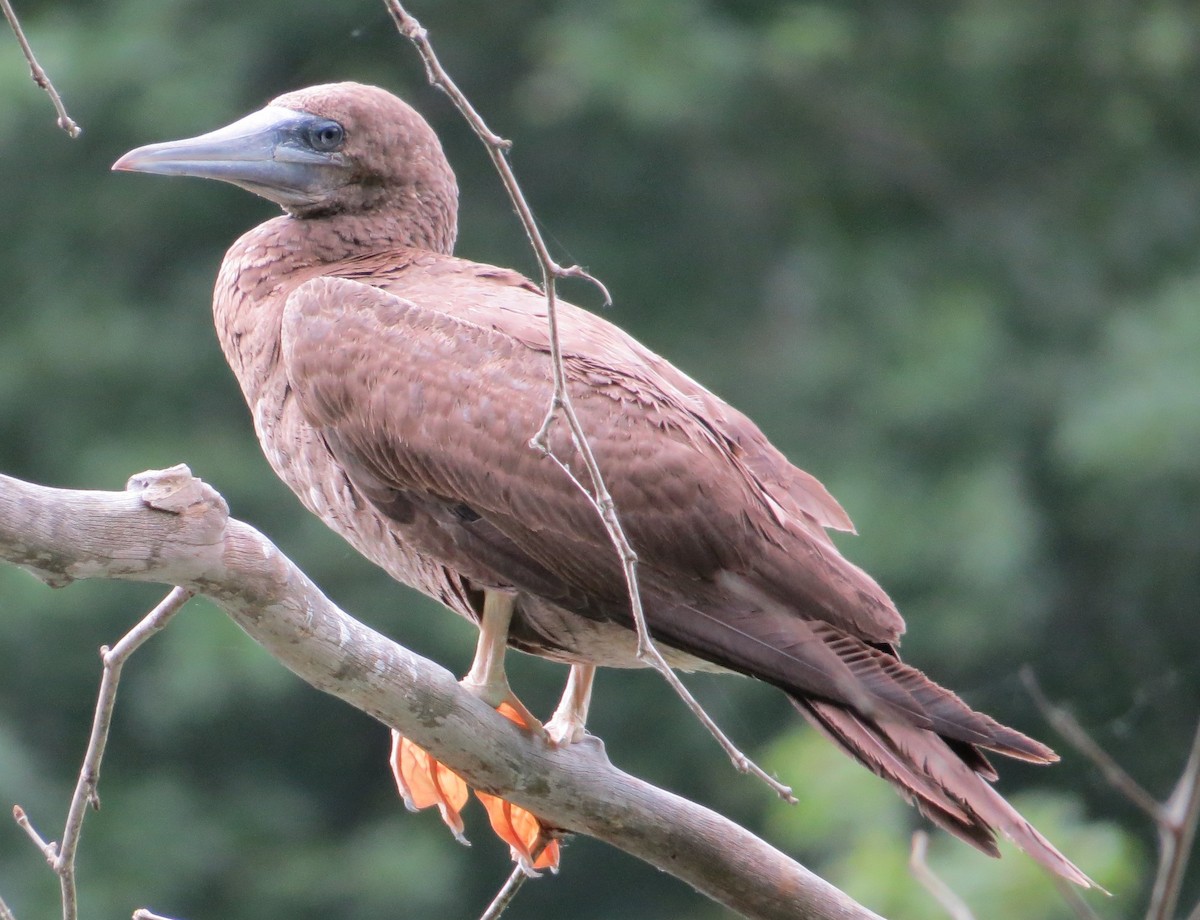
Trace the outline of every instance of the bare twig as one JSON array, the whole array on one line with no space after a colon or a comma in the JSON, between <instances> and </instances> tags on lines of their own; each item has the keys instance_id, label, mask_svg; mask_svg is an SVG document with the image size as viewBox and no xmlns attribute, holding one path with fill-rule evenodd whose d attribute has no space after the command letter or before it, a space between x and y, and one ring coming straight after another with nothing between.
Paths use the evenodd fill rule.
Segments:
<instances>
[{"instance_id":1,"label":"bare twig","mask_svg":"<svg viewBox=\"0 0 1200 920\"><path fill-rule=\"evenodd\" d=\"M484 144L524 228L539 263L546 300L553 388L548 411L529 445L556 460L563 469L567 466L551 453L548 434L560 416L566 423L576 450L592 484L590 492L574 475L570 476L592 502L602 520L622 564L632 616L638 638L637 657L655 668L719 743L738 770L758 777L787 802L796 802L791 789L761 769L735 746L678 678L650 638L637 577L638 558L622 526L617 509L568 392L558 328L556 280L562 278L581 278L594 284L603 294L606 305L612 300L603 284L579 266L562 267L552 258L506 155L512 144L492 131L442 67L423 27L397 0L384 1L399 31L414 44L423 60L429 82L446 93Z\"/></svg>"},{"instance_id":2,"label":"bare twig","mask_svg":"<svg viewBox=\"0 0 1200 920\"><path fill-rule=\"evenodd\" d=\"M1200 725L1198 725L1186 766L1176 786L1162 807L1162 819L1158 825L1159 851L1160 858L1153 888L1147 920L1171 920L1174 916L1183 882L1184 875L1200 818Z\"/></svg>"},{"instance_id":3,"label":"bare twig","mask_svg":"<svg viewBox=\"0 0 1200 920\"><path fill-rule=\"evenodd\" d=\"M1021 675L1032 697L1045 717L1068 742L1100 769L1109 784L1150 817L1156 826L1159 844L1159 858L1146 920L1170 920L1174 917L1200 817L1200 723L1197 728L1184 770L1169 798L1163 803L1158 802L1100 747L1066 709L1050 702L1042 692L1030 668L1024 668ZM1200 905L1197 906L1188 920L1200 920Z\"/></svg>"},{"instance_id":4,"label":"bare twig","mask_svg":"<svg viewBox=\"0 0 1200 920\"><path fill-rule=\"evenodd\" d=\"M42 67L38 63L9 0L0 0L0 6L18 42L30 68L31 77L36 84L48 93L57 114L57 124L74 139L81 134L81 128L69 116L58 92Z\"/></svg>"},{"instance_id":5,"label":"bare twig","mask_svg":"<svg viewBox=\"0 0 1200 920\"><path fill-rule=\"evenodd\" d=\"M542 817L548 825L601 839L671 874L749 920L879 920L873 914L769 844L716 813L620 771L607 760L602 745L589 740L557 747L530 735L465 690L451 674L356 621L333 605L302 572L257 531L231 518L218 493L180 468L135 476L125 492L72 491L42 487L0 475L0 557L55 585L85 578L111 578L182 586L208 596L275 659L318 689L345 701L413 740L476 788L502 797Z\"/></svg>"},{"instance_id":6,"label":"bare twig","mask_svg":"<svg viewBox=\"0 0 1200 920\"><path fill-rule=\"evenodd\" d=\"M511 904L522 887L528 879L540 877L540 873L534 872L519 861L500 890L481 916L479 920L498 920ZM531 850L529 857L529 867L535 863L551 840L549 836L541 835L541 842Z\"/></svg>"},{"instance_id":7,"label":"bare twig","mask_svg":"<svg viewBox=\"0 0 1200 920\"><path fill-rule=\"evenodd\" d=\"M1052 727L1078 751L1095 765L1110 784L1157 823L1162 819L1162 806L1099 745L1091 737L1068 710L1049 701L1042 691L1031 668L1025 666L1021 671L1021 678L1039 710Z\"/></svg>"},{"instance_id":8,"label":"bare twig","mask_svg":"<svg viewBox=\"0 0 1200 920\"><path fill-rule=\"evenodd\" d=\"M58 858L54 867L61 883L64 920L75 920L78 911L75 881L75 859L87 806L98 811L100 805L97 790L100 769L111 723L121 671L125 662L144 642L161 629L192 595L190 591L176 587L111 649L102 646L103 670L90 737L78 780L70 805Z\"/></svg>"},{"instance_id":9,"label":"bare twig","mask_svg":"<svg viewBox=\"0 0 1200 920\"><path fill-rule=\"evenodd\" d=\"M146 909L142 908L135 911L132 916L132 920L172 920L174 919L158 915Z\"/></svg>"},{"instance_id":10,"label":"bare twig","mask_svg":"<svg viewBox=\"0 0 1200 920\"><path fill-rule=\"evenodd\" d=\"M15 916L5 902L0 897L0 920L15 920Z\"/></svg>"},{"instance_id":11,"label":"bare twig","mask_svg":"<svg viewBox=\"0 0 1200 920\"><path fill-rule=\"evenodd\" d=\"M13 806L13 816L18 825L30 838L42 853L48 864L54 867L58 858L58 845L54 842L47 842L37 831L33 826L23 808L17 804Z\"/></svg>"},{"instance_id":12,"label":"bare twig","mask_svg":"<svg viewBox=\"0 0 1200 920\"><path fill-rule=\"evenodd\" d=\"M1079 920L1103 920L1080 895L1075 887L1056 875L1049 875L1050 879L1063 900Z\"/></svg>"},{"instance_id":13,"label":"bare twig","mask_svg":"<svg viewBox=\"0 0 1200 920\"><path fill-rule=\"evenodd\" d=\"M512 871L505 883L481 916L479 920L498 920L504 912L510 905L523 885L530 877L524 870L522 866L517 865Z\"/></svg>"},{"instance_id":14,"label":"bare twig","mask_svg":"<svg viewBox=\"0 0 1200 920\"><path fill-rule=\"evenodd\" d=\"M79 915L75 879L75 860L87 807L99 808L97 789L99 774L116 700L116 694L122 666L131 654L152 635L161 629L192 595L190 591L175 587L163 601L121 639L113 649L101 648L101 654L104 665L89 742L84 757L76 787L70 803L61 845L46 842L33 827L23 809L14 805L14 817L43 853L54 872L59 876L64 920L74 920Z\"/></svg>"},{"instance_id":15,"label":"bare twig","mask_svg":"<svg viewBox=\"0 0 1200 920\"><path fill-rule=\"evenodd\" d=\"M918 831L913 834L909 864L910 872L954 920L974 920L971 910L961 898L939 877L935 874L926 861L929 836L925 831Z\"/></svg>"}]
</instances>

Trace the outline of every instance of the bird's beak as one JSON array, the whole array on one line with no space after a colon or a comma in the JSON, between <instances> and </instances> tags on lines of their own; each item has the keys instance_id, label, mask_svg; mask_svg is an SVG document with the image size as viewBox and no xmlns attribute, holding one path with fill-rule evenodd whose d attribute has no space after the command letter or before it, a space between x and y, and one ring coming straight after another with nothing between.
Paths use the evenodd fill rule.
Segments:
<instances>
[{"instance_id":1,"label":"bird's beak","mask_svg":"<svg viewBox=\"0 0 1200 920\"><path fill-rule=\"evenodd\" d=\"M127 153L114 163L112 170L201 177L229 182L275 202L286 208L316 205L349 180L347 159L341 153L317 151L305 142L306 130L314 119L308 114L277 106L269 106L222 128L193 138L143 146Z\"/></svg>"}]
</instances>

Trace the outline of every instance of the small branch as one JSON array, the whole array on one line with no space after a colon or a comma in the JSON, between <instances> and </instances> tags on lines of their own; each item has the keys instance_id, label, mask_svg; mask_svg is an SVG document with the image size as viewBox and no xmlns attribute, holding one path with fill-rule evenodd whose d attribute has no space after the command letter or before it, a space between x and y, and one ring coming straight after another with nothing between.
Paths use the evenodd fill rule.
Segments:
<instances>
[{"instance_id":1,"label":"small branch","mask_svg":"<svg viewBox=\"0 0 1200 920\"><path fill-rule=\"evenodd\" d=\"M530 877L519 864L512 871L505 883L480 918L480 920L498 920L512 902L523 885Z\"/></svg>"},{"instance_id":2,"label":"small branch","mask_svg":"<svg viewBox=\"0 0 1200 920\"><path fill-rule=\"evenodd\" d=\"M132 916L132 920L172 920L174 919L155 914L146 909L142 908L135 911Z\"/></svg>"},{"instance_id":3,"label":"small branch","mask_svg":"<svg viewBox=\"0 0 1200 920\"><path fill-rule=\"evenodd\" d=\"M1077 750L1099 768L1109 784L1150 817L1156 826L1159 844L1159 859L1146 920L1170 920L1174 917L1200 817L1200 723L1197 728L1184 770L1166 803L1158 802L1100 747L1067 710L1050 702L1042 692L1030 668L1023 668L1021 676L1036 704L1053 727ZM1197 906L1189 920L1200 920L1200 905Z\"/></svg>"},{"instance_id":4,"label":"small branch","mask_svg":"<svg viewBox=\"0 0 1200 920\"><path fill-rule=\"evenodd\" d=\"M5 902L0 897L0 920L15 920L15 916Z\"/></svg>"},{"instance_id":5,"label":"small branch","mask_svg":"<svg viewBox=\"0 0 1200 920\"><path fill-rule=\"evenodd\" d=\"M1163 807L1098 744L1091 737L1068 710L1049 701L1042 691L1031 668L1025 666L1021 671L1021 678L1042 715L1061 736L1100 770L1106 781L1151 818L1157 824L1161 819Z\"/></svg>"},{"instance_id":6,"label":"small branch","mask_svg":"<svg viewBox=\"0 0 1200 920\"><path fill-rule=\"evenodd\" d=\"M271 655L310 684L358 708L422 746L473 786L532 811L552 826L605 841L669 873L749 920L878 920L877 916L751 833L710 810L617 770L593 740L556 748L522 730L463 689L449 672L409 651L343 613L269 541L251 527L230 518L222 497L181 467L134 476L125 492L70 491L38 486L0 475L0 559L23 567L54 585L84 578L110 578L177 585L210 598Z\"/></svg>"},{"instance_id":7,"label":"small branch","mask_svg":"<svg viewBox=\"0 0 1200 920\"><path fill-rule=\"evenodd\" d=\"M926 859L929 836L925 831L918 831L913 834L909 864L910 872L954 920L975 920L968 905L928 866Z\"/></svg>"},{"instance_id":8,"label":"small branch","mask_svg":"<svg viewBox=\"0 0 1200 920\"><path fill-rule=\"evenodd\" d=\"M1158 825L1160 859L1151 897L1147 920L1170 920L1174 917L1200 815L1200 725L1198 725L1186 766L1173 792L1162 807L1162 819Z\"/></svg>"},{"instance_id":9,"label":"small branch","mask_svg":"<svg viewBox=\"0 0 1200 920\"><path fill-rule=\"evenodd\" d=\"M530 867L536 862L551 839L543 835L540 842L531 852L529 856L529 868L519 862L513 869L505 883L479 920L498 920L511 904L520 890L527 880L540 877L540 873L532 871Z\"/></svg>"},{"instance_id":10,"label":"small branch","mask_svg":"<svg viewBox=\"0 0 1200 920\"><path fill-rule=\"evenodd\" d=\"M13 806L13 816L18 825L30 838L42 853L48 864L53 868L58 860L58 847L57 843L46 841L33 826L24 810L18 805Z\"/></svg>"},{"instance_id":11,"label":"small branch","mask_svg":"<svg viewBox=\"0 0 1200 920\"><path fill-rule=\"evenodd\" d=\"M539 263L546 300L553 388L548 411L529 445L557 461L564 470L568 467L554 456L549 445L549 432L560 417L566 422L574 445L592 486L590 491L571 473L571 478L591 501L599 513L622 566L638 641L637 657L657 670L705 728L714 736L738 771L756 776L788 803L797 802L789 787L776 780L741 752L717 725L679 679L654 644L647 625L638 582L636 553L627 537L599 465L568 392L558 326L556 280L562 278L583 278L599 288L607 306L612 298L604 285L578 265L563 268L552 257L507 158L512 142L494 134L442 66L422 25L396 0L384 0L400 33L413 42L423 62L429 82L445 92L484 144L522 224Z\"/></svg>"},{"instance_id":12,"label":"small branch","mask_svg":"<svg viewBox=\"0 0 1200 920\"><path fill-rule=\"evenodd\" d=\"M1056 875L1049 875L1050 879L1061 897L1079 920L1103 920L1080 895L1076 887Z\"/></svg>"},{"instance_id":13,"label":"small branch","mask_svg":"<svg viewBox=\"0 0 1200 920\"><path fill-rule=\"evenodd\" d=\"M146 640L163 628L193 594L189 591L176 587L111 649L102 646L103 670L90 737L75 790L70 805L58 857L53 866L60 879L65 920L75 920L78 912L75 879L75 860L87 807L99 810L98 785L99 775L116 701L117 689L123 664Z\"/></svg>"},{"instance_id":14,"label":"small branch","mask_svg":"<svg viewBox=\"0 0 1200 920\"><path fill-rule=\"evenodd\" d=\"M69 117L59 94L43 68L38 63L9 0L0 0L0 6L19 44L29 66L31 77L35 84L47 92L57 113L57 123L71 138L77 138L82 133L80 127Z\"/></svg>"}]
</instances>

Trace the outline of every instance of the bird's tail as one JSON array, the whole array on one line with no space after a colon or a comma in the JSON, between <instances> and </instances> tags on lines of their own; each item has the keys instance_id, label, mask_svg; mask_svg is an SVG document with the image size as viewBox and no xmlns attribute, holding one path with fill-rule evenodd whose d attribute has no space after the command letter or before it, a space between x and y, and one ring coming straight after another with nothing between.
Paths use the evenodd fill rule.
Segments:
<instances>
[{"instance_id":1,"label":"bird's tail","mask_svg":"<svg viewBox=\"0 0 1200 920\"><path fill-rule=\"evenodd\" d=\"M816 727L842 749L873 772L892 783L905 798L913 802L932 821L991 856L999 855L994 837L997 829L1044 867L1067 880L1086 888L1100 887L1077 868L989 785L996 775L984 755L973 745L945 738L931 731L893 720L866 718L836 704L791 696L792 704Z\"/></svg>"}]
</instances>

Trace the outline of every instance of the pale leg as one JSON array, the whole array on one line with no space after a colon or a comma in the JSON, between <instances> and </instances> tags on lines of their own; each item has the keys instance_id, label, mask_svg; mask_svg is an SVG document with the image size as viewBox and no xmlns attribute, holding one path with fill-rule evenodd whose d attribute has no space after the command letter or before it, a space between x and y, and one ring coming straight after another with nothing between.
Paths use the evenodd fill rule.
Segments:
<instances>
[{"instance_id":1,"label":"pale leg","mask_svg":"<svg viewBox=\"0 0 1200 920\"><path fill-rule=\"evenodd\" d=\"M595 673L595 665L589 664L572 665L564 692L559 704L549 722L544 726L552 744L561 745L575 743L583 739Z\"/></svg>"},{"instance_id":2,"label":"pale leg","mask_svg":"<svg viewBox=\"0 0 1200 920\"><path fill-rule=\"evenodd\" d=\"M515 605L515 599L512 595L499 592L486 591L478 641L474 659L468 674L460 681L465 689L494 708L507 704L517 716L516 720L532 731L542 731L541 724L516 697L510 689L506 676L504 663L509 625Z\"/></svg>"}]
</instances>

